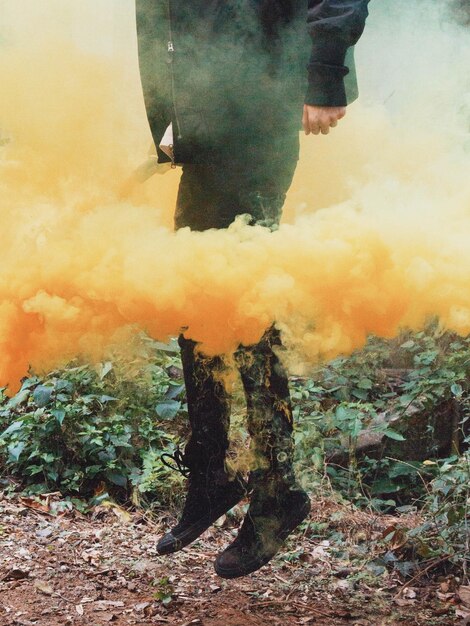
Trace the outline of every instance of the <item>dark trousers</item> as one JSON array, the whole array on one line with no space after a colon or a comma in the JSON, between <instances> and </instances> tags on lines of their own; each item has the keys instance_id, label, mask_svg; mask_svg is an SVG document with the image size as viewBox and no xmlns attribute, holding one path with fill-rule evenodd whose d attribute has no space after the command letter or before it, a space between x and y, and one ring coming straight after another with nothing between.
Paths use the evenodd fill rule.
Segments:
<instances>
[{"instance_id":1,"label":"dark trousers","mask_svg":"<svg viewBox=\"0 0 470 626\"><path fill-rule=\"evenodd\" d=\"M250 214L252 223L274 228L278 225L287 191L291 183L298 157L298 135L296 131L275 137L269 137L254 149L246 149L235 158L227 158L218 164L184 164L178 196L175 223L176 228L189 227L196 231L228 227L239 214ZM249 346L240 346L234 356L241 376L247 403L247 424L255 460L255 469L259 472L279 475L288 480L293 479L292 465L293 447L292 433L293 423L287 376L275 351L282 348L279 332L274 326L267 330L258 344ZM211 466L216 471L222 469L229 442L230 399L223 382L226 366L222 357L207 357L199 351L196 343L181 336L179 340L186 386L191 435L185 449L185 460L190 468L200 468L206 471Z\"/></svg>"}]
</instances>

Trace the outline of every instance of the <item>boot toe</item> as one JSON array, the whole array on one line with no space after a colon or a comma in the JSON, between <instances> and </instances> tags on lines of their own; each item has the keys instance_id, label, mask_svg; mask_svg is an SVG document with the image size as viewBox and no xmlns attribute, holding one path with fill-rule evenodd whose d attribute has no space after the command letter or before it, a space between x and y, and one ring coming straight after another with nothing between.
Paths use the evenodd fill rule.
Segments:
<instances>
[{"instance_id":1,"label":"boot toe","mask_svg":"<svg viewBox=\"0 0 470 626\"><path fill-rule=\"evenodd\" d=\"M217 556L214 566L216 573L223 578L229 579L244 576L258 569L262 565L257 562L251 560L247 560L240 550L233 548L229 548Z\"/></svg>"},{"instance_id":2,"label":"boot toe","mask_svg":"<svg viewBox=\"0 0 470 626\"><path fill-rule=\"evenodd\" d=\"M310 501L306 493L300 489L295 491L288 491L289 496L283 504L282 510L268 515L257 515L251 509L255 507L250 506L251 514L246 517L236 540L222 552L218 556L215 562L215 571L222 578L235 578L247 575L256 571L269 562L279 551L288 535L308 516L310 509Z\"/></svg>"},{"instance_id":3,"label":"boot toe","mask_svg":"<svg viewBox=\"0 0 470 626\"><path fill-rule=\"evenodd\" d=\"M181 541L176 538L171 532L167 532L158 542L156 547L158 555L163 555L172 553L178 551L181 547Z\"/></svg>"},{"instance_id":4,"label":"boot toe","mask_svg":"<svg viewBox=\"0 0 470 626\"><path fill-rule=\"evenodd\" d=\"M239 561L240 557L235 549L227 550L219 554L215 562L216 569L225 570L229 571L239 566Z\"/></svg>"}]
</instances>

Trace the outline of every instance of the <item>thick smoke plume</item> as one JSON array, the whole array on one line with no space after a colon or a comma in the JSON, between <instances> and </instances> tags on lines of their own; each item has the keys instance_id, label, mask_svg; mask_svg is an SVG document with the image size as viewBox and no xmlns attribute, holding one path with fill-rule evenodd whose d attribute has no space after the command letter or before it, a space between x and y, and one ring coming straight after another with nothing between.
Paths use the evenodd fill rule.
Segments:
<instances>
[{"instance_id":1,"label":"thick smoke plume","mask_svg":"<svg viewBox=\"0 0 470 626\"><path fill-rule=\"evenodd\" d=\"M306 363L348 352L362 345L369 333L392 337L401 326L420 327L429 316L438 315L444 326L464 335L470 332L470 198L468 135L470 121L468 32L446 23L433 2L406 3L401 0L372 6L367 31L358 49L358 72L361 79L362 101L352 106L341 126L329 137L305 138L298 170L286 205L285 222L276 233L247 226L242 218L226 231L172 232L172 213L179 174L172 172L138 185L128 179L133 169L145 155L150 141L140 89L131 1L85 0L78 4L67 0L2 0L0 40L0 213L0 383L14 390L31 365L36 371L55 366L79 353L98 360L112 343L124 344L140 328L161 339L178 334L182 327L210 353L233 351L239 343L254 343L275 319L282 329L294 363Z\"/></svg>"}]
</instances>

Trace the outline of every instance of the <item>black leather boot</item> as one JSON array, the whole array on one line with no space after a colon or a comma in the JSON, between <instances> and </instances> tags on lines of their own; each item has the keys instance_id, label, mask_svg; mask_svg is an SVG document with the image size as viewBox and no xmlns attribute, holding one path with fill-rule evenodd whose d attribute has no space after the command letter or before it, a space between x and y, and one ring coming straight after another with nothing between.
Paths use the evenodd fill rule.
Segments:
<instances>
[{"instance_id":1,"label":"black leather boot","mask_svg":"<svg viewBox=\"0 0 470 626\"><path fill-rule=\"evenodd\" d=\"M162 555L176 552L194 541L219 518L246 496L248 487L240 474L230 477L223 466L215 467L208 466L204 469L196 467L185 469L184 455L176 453L172 458L188 478L188 490L183 510L177 525L164 535L157 544L157 552Z\"/></svg>"},{"instance_id":2,"label":"black leather boot","mask_svg":"<svg viewBox=\"0 0 470 626\"><path fill-rule=\"evenodd\" d=\"M167 554L179 550L196 539L221 516L245 497L247 490L246 484L241 475L232 476L226 471L225 458L228 447L228 433L230 413L230 398L226 391L222 380L225 366L221 357L206 357L198 352L195 342L180 337L179 341L184 373L189 417L191 428L191 435L183 455L178 451L172 458L177 467L188 479L188 489L183 511L177 525L161 538L157 545L158 554Z\"/></svg>"},{"instance_id":3,"label":"black leather boot","mask_svg":"<svg viewBox=\"0 0 470 626\"><path fill-rule=\"evenodd\" d=\"M308 495L296 484L289 485L285 482L274 477L260 476L256 482L251 498L250 506L236 539L217 557L215 564L216 573L221 577L229 579L247 575L257 570L270 561L279 551L288 535L307 517L310 511L310 501Z\"/></svg>"},{"instance_id":4,"label":"black leather boot","mask_svg":"<svg viewBox=\"0 0 470 626\"><path fill-rule=\"evenodd\" d=\"M287 376L273 348L281 346L280 335L276 328L270 328L256 346L240 349L236 356L246 394L248 413L248 427L252 441L252 448L256 469L250 475L251 502L243 524L235 541L216 558L215 571L224 578L235 578L255 571L271 560L281 547L284 540L308 515L310 508L309 498L296 481L293 466L293 420Z\"/></svg>"}]
</instances>

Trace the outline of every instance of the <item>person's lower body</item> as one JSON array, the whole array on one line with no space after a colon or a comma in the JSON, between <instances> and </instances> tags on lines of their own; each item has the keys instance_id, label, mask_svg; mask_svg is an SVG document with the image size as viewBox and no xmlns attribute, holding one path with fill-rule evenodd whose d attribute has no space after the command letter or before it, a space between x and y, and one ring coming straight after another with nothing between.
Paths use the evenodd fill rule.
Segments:
<instances>
[{"instance_id":1,"label":"person's lower body","mask_svg":"<svg viewBox=\"0 0 470 626\"><path fill-rule=\"evenodd\" d=\"M240 347L234 355L246 396L248 425L254 467L250 474L247 487L240 475L230 476L225 466L230 412L230 398L223 383L225 365L222 357L205 357L193 341L180 337L191 430L191 436L181 460L189 470L189 486L185 506L178 525L162 538L157 547L159 553L174 552L195 539L221 515L231 508L250 491L250 505L237 539L216 559L216 571L223 577L232 578L254 572L273 557L291 531L307 516L310 506L308 497L296 482L293 467L293 421L287 376L275 352L282 347L279 332L274 326L267 330L257 345ZM184 166L178 197L175 219L176 228L189 227L193 230L228 227L239 214L250 214L252 223L274 228L278 225L286 193L292 180L298 153L298 133L293 133L256 151L244 151L244 157L217 165L197 164Z\"/></svg>"}]
</instances>

